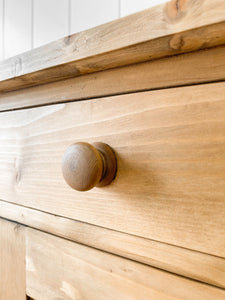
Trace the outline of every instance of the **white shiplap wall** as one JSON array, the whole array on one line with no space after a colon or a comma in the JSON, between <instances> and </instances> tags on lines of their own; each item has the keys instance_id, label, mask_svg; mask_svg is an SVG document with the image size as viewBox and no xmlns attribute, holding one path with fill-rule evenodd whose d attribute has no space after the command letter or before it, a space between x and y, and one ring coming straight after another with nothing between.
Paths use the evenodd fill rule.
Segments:
<instances>
[{"instance_id":1,"label":"white shiplap wall","mask_svg":"<svg viewBox=\"0 0 225 300\"><path fill-rule=\"evenodd\" d=\"M60 38L66 35L69 35L69 0L33 0L33 43L34 47L37 47Z\"/></svg>"},{"instance_id":2,"label":"white shiplap wall","mask_svg":"<svg viewBox=\"0 0 225 300\"><path fill-rule=\"evenodd\" d=\"M127 15L153 6L169 0L0 0L0 60L13 56L20 53L45 44L52 41L68 35L102 24Z\"/></svg>"},{"instance_id":3,"label":"white shiplap wall","mask_svg":"<svg viewBox=\"0 0 225 300\"><path fill-rule=\"evenodd\" d=\"M120 13L121 11L121 16L125 16L136 12L142 10L146 9L153 6L170 1L168 0L121 0L120 3L121 1L120 8L121 6ZM106 1L107 3L107 0Z\"/></svg>"},{"instance_id":4,"label":"white shiplap wall","mask_svg":"<svg viewBox=\"0 0 225 300\"><path fill-rule=\"evenodd\" d=\"M0 60L3 59L3 46L4 48L3 41L3 25L4 21L3 12L4 11L3 0L0 0Z\"/></svg>"},{"instance_id":5,"label":"white shiplap wall","mask_svg":"<svg viewBox=\"0 0 225 300\"><path fill-rule=\"evenodd\" d=\"M104 23L111 21L119 17L119 0L81 0L83 1L71 0L71 27L70 29L71 33L75 33Z\"/></svg>"},{"instance_id":6,"label":"white shiplap wall","mask_svg":"<svg viewBox=\"0 0 225 300\"><path fill-rule=\"evenodd\" d=\"M3 26L4 30L4 51L5 57L13 56L17 54L28 50L32 48L31 38L32 34L32 30L31 1L29 0L21 0L17 1L13 0L4 1L4 22Z\"/></svg>"}]
</instances>

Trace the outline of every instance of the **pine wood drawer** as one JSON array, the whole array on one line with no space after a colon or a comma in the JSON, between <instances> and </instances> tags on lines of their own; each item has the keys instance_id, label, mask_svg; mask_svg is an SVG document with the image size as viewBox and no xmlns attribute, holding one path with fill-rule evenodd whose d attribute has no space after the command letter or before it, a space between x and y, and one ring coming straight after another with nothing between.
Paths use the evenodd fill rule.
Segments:
<instances>
[{"instance_id":1,"label":"pine wood drawer","mask_svg":"<svg viewBox=\"0 0 225 300\"><path fill-rule=\"evenodd\" d=\"M36 230L0 218L0 251L1 255L0 266L0 298L6 300L16 299L19 300L32 299L37 300L74 299L130 299L224 299L225 295L225 290L192 280L139 263L102 251L76 243Z\"/></svg>"},{"instance_id":2,"label":"pine wood drawer","mask_svg":"<svg viewBox=\"0 0 225 300\"><path fill-rule=\"evenodd\" d=\"M152 239L220 256L225 258L225 207L224 203L225 183L225 113L225 83L218 83L138 93L70 103L45 106L36 108L0 113L0 194L1 199L66 217ZM87 192L78 192L70 188L63 179L61 169L61 161L63 153L68 146L77 141L107 143L115 150L118 162L118 170L116 178L109 187L95 188Z\"/></svg>"},{"instance_id":3,"label":"pine wood drawer","mask_svg":"<svg viewBox=\"0 0 225 300\"><path fill-rule=\"evenodd\" d=\"M101 300L110 299L114 300L127 299L192 299L224 299L225 295L225 291L212 286L194 281L132 261L91 248L44 233L31 229L27 228L26 233L26 290L27 294L36 300L70 299Z\"/></svg>"}]
</instances>

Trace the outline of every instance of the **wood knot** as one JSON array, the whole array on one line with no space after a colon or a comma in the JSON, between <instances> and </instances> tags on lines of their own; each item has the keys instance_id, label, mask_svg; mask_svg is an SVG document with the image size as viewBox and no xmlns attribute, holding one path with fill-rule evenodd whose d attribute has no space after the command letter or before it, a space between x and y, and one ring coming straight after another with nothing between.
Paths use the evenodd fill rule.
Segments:
<instances>
[{"instance_id":1,"label":"wood knot","mask_svg":"<svg viewBox=\"0 0 225 300\"><path fill-rule=\"evenodd\" d=\"M204 46L204 41L200 38L199 34L192 33L191 35L183 33L181 34L176 34L170 38L169 45L171 49L178 51L193 51L199 49Z\"/></svg>"},{"instance_id":2,"label":"wood knot","mask_svg":"<svg viewBox=\"0 0 225 300\"><path fill-rule=\"evenodd\" d=\"M22 73L22 59L19 57L15 57L12 62L11 70L12 76L16 77L17 76L21 75Z\"/></svg>"},{"instance_id":3,"label":"wood knot","mask_svg":"<svg viewBox=\"0 0 225 300\"><path fill-rule=\"evenodd\" d=\"M182 35L176 35L172 36L172 37L170 41L170 48L176 50L182 50L184 47L185 43L184 39Z\"/></svg>"},{"instance_id":4,"label":"wood knot","mask_svg":"<svg viewBox=\"0 0 225 300\"><path fill-rule=\"evenodd\" d=\"M15 158L14 164L15 174L15 183L18 184L20 182L21 178L21 162L19 158Z\"/></svg>"},{"instance_id":5,"label":"wood knot","mask_svg":"<svg viewBox=\"0 0 225 300\"><path fill-rule=\"evenodd\" d=\"M64 51L70 55L72 53L74 53L78 51L78 45L77 47L76 36L78 35L74 34L72 35L70 35L64 38L64 42L65 46L66 46ZM80 74L79 72L78 76Z\"/></svg>"},{"instance_id":6,"label":"wood knot","mask_svg":"<svg viewBox=\"0 0 225 300\"><path fill-rule=\"evenodd\" d=\"M71 35L70 35L66 37L65 36L64 41L65 45L70 45L71 41Z\"/></svg>"},{"instance_id":7,"label":"wood knot","mask_svg":"<svg viewBox=\"0 0 225 300\"><path fill-rule=\"evenodd\" d=\"M167 3L166 8L166 13L167 19L168 19L173 22L173 21L175 22L181 19L187 13L187 9L189 5L193 0L171 0L171 1Z\"/></svg>"},{"instance_id":8,"label":"wood knot","mask_svg":"<svg viewBox=\"0 0 225 300\"><path fill-rule=\"evenodd\" d=\"M16 224L14 227L14 232L17 233L19 232L21 225L20 224Z\"/></svg>"}]
</instances>

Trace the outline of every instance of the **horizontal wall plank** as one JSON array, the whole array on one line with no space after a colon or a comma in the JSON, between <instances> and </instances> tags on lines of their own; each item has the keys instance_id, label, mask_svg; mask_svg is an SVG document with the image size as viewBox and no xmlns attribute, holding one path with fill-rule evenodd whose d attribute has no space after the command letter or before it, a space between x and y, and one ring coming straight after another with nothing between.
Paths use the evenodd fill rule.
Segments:
<instances>
[{"instance_id":1,"label":"horizontal wall plank","mask_svg":"<svg viewBox=\"0 0 225 300\"><path fill-rule=\"evenodd\" d=\"M0 113L0 191L1 199L55 214L136 235L219 256L225 257L225 209L224 205L225 179L224 133L225 129L225 83L210 84L130 94L79 102L47 106ZM116 151L118 163L118 171L116 179L108 186L81 193L71 189L64 181L61 169L62 154L68 146L76 141L94 142L98 141L107 143Z\"/></svg>"},{"instance_id":2,"label":"horizontal wall plank","mask_svg":"<svg viewBox=\"0 0 225 300\"><path fill-rule=\"evenodd\" d=\"M131 235L86 223L73 220L50 214L22 206L0 201L0 216L23 224L58 236L114 254L158 268L187 277L211 284L220 287L225 288L225 259L215 256L211 256L206 254L143 238L137 236Z\"/></svg>"},{"instance_id":3,"label":"horizontal wall plank","mask_svg":"<svg viewBox=\"0 0 225 300\"><path fill-rule=\"evenodd\" d=\"M110 254L78 244L41 232L28 228L26 230L26 243L27 251L26 258L27 280L27 294L36 299L54 299L58 298L67 299L88 299L92 300L119 299L129 300L142 299L197 299L213 299L224 299L225 295L225 290L220 289L181 277L153 268Z\"/></svg>"},{"instance_id":4,"label":"horizontal wall plank","mask_svg":"<svg viewBox=\"0 0 225 300\"><path fill-rule=\"evenodd\" d=\"M26 89L0 94L0 111L8 110L17 108L37 106L37 105L50 104L59 102L83 99L132 92L177 86L189 85L193 84L225 80L225 46L190 53L152 61L104 71L73 78Z\"/></svg>"},{"instance_id":5,"label":"horizontal wall plank","mask_svg":"<svg viewBox=\"0 0 225 300\"><path fill-rule=\"evenodd\" d=\"M172 0L171 2L157 6L141 12L134 14L65 38L4 61L0 63L0 91L2 92L45 83L111 68L154 59L158 58L223 44L225 43L225 19L224 15L225 3L223 0L186 1L177 6L176 1Z\"/></svg>"}]
</instances>

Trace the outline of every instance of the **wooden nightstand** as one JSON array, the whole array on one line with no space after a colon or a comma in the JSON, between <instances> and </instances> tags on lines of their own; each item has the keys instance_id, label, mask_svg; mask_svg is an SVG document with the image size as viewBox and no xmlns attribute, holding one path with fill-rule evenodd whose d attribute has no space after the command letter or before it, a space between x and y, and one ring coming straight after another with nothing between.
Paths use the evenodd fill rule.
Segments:
<instances>
[{"instance_id":1,"label":"wooden nightstand","mask_svg":"<svg viewBox=\"0 0 225 300\"><path fill-rule=\"evenodd\" d=\"M49 299L104 299L225 299L225 81L225 1L197 1L173 1L68 37L1 62L0 69L0 202L1 231L0 300L25 299L26 295L36 300Z\"/></svg>"}]
</instances>

